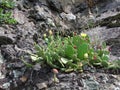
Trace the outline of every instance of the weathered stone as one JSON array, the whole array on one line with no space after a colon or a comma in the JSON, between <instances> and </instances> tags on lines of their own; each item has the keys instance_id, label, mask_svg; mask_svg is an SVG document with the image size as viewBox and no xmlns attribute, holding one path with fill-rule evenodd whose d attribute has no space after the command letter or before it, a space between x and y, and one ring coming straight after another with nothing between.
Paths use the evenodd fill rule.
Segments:
<instances>
[{"instance_id":1,"label":"weathered stone","mask_svg":"<svg viewBox=\"0 0 120 90\"><path fill-rule=\"evenodd\" d=\"M51 13L48 9L47 7L41 7L39 4L35 4L34 9L35 10L30 12L31 15L29 16L31 16L37 20L43 21L50 17L51 17Z\"/></svg>"},{"instance_id":2,"label":"weathered stone","mask_svg":"<svg viewBox=\"0 0 120 90\"><path fill-rule=\"evenodd\" d=\"M1 49L0 51L0 64L2 64L4 59L3 60L3 56L1 54Z\"/></svg>"},{"instance_id":3,"label":"weathered stone","mask_svg":"<svg viewBox=\"0 0 120 90\"><path fill-rule=\"evenodd\" d=\"M35 69L33 70L39 71L41 68L40 64L38 63L36 64L35 64L33 68Z\"/></svg>"},{"instance_id":4,"label":"weathered stone","mask_svg":"<svg viewBox=\"0 0 120 90\"><path fill-rule=\"evenodd\" d=\"M15 59L16 53L15 49L14 51L14 46L12 45L2 45L1 48L1 53L5 59L10 60L11 60Z\"/></svg>"},{"instance_id":5,"label":"weathered stone","mask_svg":"<svg viewBox=\"0 0 120 90\"><path fill-rule=\"evenodd\" d=\"M72 10L72 11L74 14L79 13L81 13L88 8L87 4L84 2L82 3L76 3L73 9Z\"/></svg>"},{"instance_id":6,"label":"weathered stone","mask_svg":"<svg viewBox=\"0 0 120 90\"><path fill-rule=\"evenodd\" d=\"M52 27L55 27L55 24L52 19L48 18L47 19L47 24Z\"/></svg>"},{"instance_id":7,"label":"weathered stone","mask_svg":"<svg viewBox=\"0 0 120 90\"><path fill-rule=\"evenodd\" d=\"M37 83L36 86L37 86L39 90L44 89L48 88L47 87L46 83Z\"/></svg>"},{"instance_id":8,"label":"weathered stone","mask_svg":"<svg viewBox=\"0 0 120 90\"><path fill-rule=\"evenodd\" d=\"M20 24L24 24L27 20L25 19L27 19L24 14L24 13L20 11L17 9L15 9L14 12L14 17L16 21Z\"/></svg>"},{"instance_id":9,"label":"weathered stone","mask_svg":"<svg viewBox=\"0 0 120 90\"><path fill-rule=\"evenodd\" d=\"M1 73L3 72L0 71L0 79L4 79L5 77L5 75ZM1 63L0 65L1 67Z\"/></svg>"},{"instance_id":10,"label":"weathered stone","mask_svg":"<svg viewBox=\"0 0 120 90\"><path fill-rule=\"evenodd\" d=\"M60 23L60 27L64 28L62 29L65 30L69 30L71 28L64 23L65 22L60 21L59 25Z\"/></svg>"},{"instance_id":11,"label":"weathered stone","mask_svg":"<svg viewBox=\"0 0 120 90\"><path fill-rule=\"evenodd\" d=\"M24 66L24 63L22 61L18 60L18 62L12 63L11 63L5 67L7 68L20 69Z\"/></svg>"},{"instance_id":12,"label":"weathered stone","mask_svg":"<svg viewBox=\"0 0 120 90\"><path fill-rule=\"evenodd\" d=\"M78 85L82 87L84 87L84 84L83 79L78 79Z\"/></svg>"},{"instance_id":13,"label":"weathered stone","mask_svg":"<svg viewBox=\"0 0 120 90\"><path fill-rule=\"evenodd\" d=\"M66 19L69 21L75 21L76 20L76 16L75 15L71 13L65 14L66 13L61 13L61 17L65 20Z\"/></svg>"},{"instance_id":14,"label":"weathered stone","mask_svg":"<svg viewBox=\"0 0 120 90\"><path fill-rule=\"evenodd\" d=\"M85 80L84 82L85 86L87 89L88 90L99 90L99 83L97 81L91 80Z\"/></svg>"},{"instance_id":15,"label":"weathered stone","mask_svg":"<svg viewBox=\"0 0 120 90\"><path fill-rule=\"evenodd\" d=\"M13 70L14 79L15 78L20 77L22 74L22 72L17 70Z\"/></svg>"}]
</instances>

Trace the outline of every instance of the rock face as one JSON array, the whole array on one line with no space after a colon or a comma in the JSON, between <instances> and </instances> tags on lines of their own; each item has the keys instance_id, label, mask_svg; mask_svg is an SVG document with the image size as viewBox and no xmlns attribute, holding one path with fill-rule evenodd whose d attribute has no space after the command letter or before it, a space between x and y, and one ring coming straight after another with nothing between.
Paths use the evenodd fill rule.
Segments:
<instances>
[{"instance_id":1,"label":"rock face","mask_svg":"<svg viewBox=\"0 0 120 90\"><path fill-rule=\"evenodd\" d=\"M115 38L112 38L107 40L106 43L107 45L111 46L111 49L112 55L118 56L119 58L117 59L120 59L120 34Z\"/></svg>"},{"instance_id":2,"label":"rock face","mask_svg":"<svg viewBox=\"0 0 120 90\"><path fill-rule=\"evenodd\" d=\"M92 0L95 1L95 5L91 7L92 13L94 14L89 15L88 12L88 6L85 0L15 0L16 4L16 6L13 11L13 17L19 22L15 25L4 25L0 26L0 88L6 89L7 88L11 88L10 90L39 90L44 88L48 88L48 90L80 90L82 89L87 90L91 90L95 89L96 90L99 88L102 90L108 90L105 88L108 88L114 90L120 89L120 80L113 82L117 84L113 84L109 83L111 79L105 79L108 78L106 75L96 76L95 77L97 81L89 77L93 77L95 75L89 74L91 75L80 77L76 75L79 75L75 73L67 74L62 74L58 75L59 80L60 78L60 83L56 85L53 84L53 77L50 71L50 68L43 70L40 65L34 65L34 69L30 69L28 70L25 66L25 62L31 62L31 60L28 53L35 53L34 44L35 43L39 44L40 45L45 45L45 42L43 40L43 35L45 32L48 36L48 31L51 30L56 34L56 32L60 32L60 35L65 36L72 35L74 31L78 33L85 32L90 36L93 41L97 40L99 44L101 41L106 41L107 45L111 47L111 56L112 54L111 60L120 59L120 40L120 1L118 0ZM24 83L20 81L21 76L27 77L28 81L27 79L25 86L21 87ZM3 68L4 72L3 74L1 68ZM104 81L105 85L103 85L103 79L104 79ZM100 85L101 83L102 81L102 86ZM31 88L29 86L32 84ZM109 77L114 77L115 76L111 76ZM107 78L103 78L104 76ZM118 78L120 77L119 75ZM115 80L117 79L112 79Z\"/></svg>"},{"instance_id":3,"label":"rock face","mask_svg":"<svg viewBox=\"0 0 120 90\"><path fill-rule=\"evenodd\" d=\"M24 24L27 20L26 19L28 18L25 17L23 12L18 10L19 9L15 9L14 12L14 17L16 21L20 24Z\"/></svg>"},{"instance_id":4,"label":"rock face","mask_svg":"<svg viewBox=\"0 0 120 90\"><path fill-rule=\"evenodd\" d=\"M58 1L60 0L47 0L48 4L52 10L56 11L60 13L63 12L63 8L61 2Z\"/></svg>"}]
</instances>

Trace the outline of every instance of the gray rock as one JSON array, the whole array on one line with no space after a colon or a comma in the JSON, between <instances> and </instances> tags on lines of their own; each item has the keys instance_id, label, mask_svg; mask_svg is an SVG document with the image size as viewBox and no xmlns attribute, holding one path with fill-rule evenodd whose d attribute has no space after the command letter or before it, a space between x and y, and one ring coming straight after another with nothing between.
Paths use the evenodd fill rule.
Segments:
<instances>
[{"instance_id":1,"label":"gray rock","mask_svg":"<svg viewBox=\"0 0 120 90\"><path fill-rule=\"evenodd\" d=\"M2 85L2 89L8 89L10 86L10 82L7 82Z\"/></svg>"},{"instance_id":2,"label":"gray rock","mask_svg":"<svg viewBox=\"0 0 120 90\"><path fill-rule=\"evenodd\" d=\"M52 88L47 88L47 90L64 90L59 87L50 87Z\"/></svg>"},{"instance_id":3,"label":"gray rock","mask_svg":"<svg viewBox=\"0 0 120 90\"><path fill-rule=\"evenodd\" d=\"M4 73L2 72L6 69L3 67L4 63L4 59L1 53L1 50L0 52L0 80L5 78L5 74L4 76L5 71Z\"/></svg>"},{"instance_id":4,"label":"gray rock","mask_svg":"<svg viewBox=\"0 0 120 90\"><path fill-rule=\"evenodd\" d=\"M120 87L115 87L114 90L120 90Z\"/></svg>"},{"instance_id":5,"label":"gray rock","mask_svg":"<svg viewBox=\"0 0 120 90\"><path fill-rule=\"evenodd\" d=\"M63 81L71 80L75 79L73 78L77 76L76 75L75 73L71 73L69 74L59 74L58 77L60 79Z\"/></svg>"},{"instance_id":6,"label":"gray rock","mask_svg":"<svg viewBox=\"0 0 120 90\"><path fill-rule=\"evenodd\" d=\"M0 80L5 78L5 75L1 73L3 72L0 71ZM1 68L1 63L0 66Z\"/></svg>"},{"instance_id":7,"label":"gray rock","mask_svg":"<svg viewBox=\"0 0 120 90\"><path fill-rule=\"evenodd\" d=\"M10 60L11 60L15 59L16 53L15 49L14 51L14 46L12 45L2 45L1 48L1 53L5 59Z\"/></svg>"},{"instance_id":8,"label":"gray rock","mask_svg":"<svg viewBox=\"0 0 120 90\"><path fill-rule=\"evenodd\" d=\"M55 24L52 19L48 18L47 19L47 24L52 27L55 27Z\"/></svg>"},{"instance_id":9,"label":"gray rock","mask_svg":"<svg viewBox=\"0 0 120 90\"><path fill-rule=\"evenodd\" d=\"M59 23L61 28L63 29L61 30L69 30L71 28L64 23L65 22L60 21L60 23Z\"/></svg>"},{"instance_id":10,"label":"gray rock","mask_svg":"<svg viewBox=\"0 0 120 90\"><path fill-rule=\"evenodd\" d=\"M40 71L41 67L39 63L35 64L33 68L34 68L34 70L38 71L39 69Z\"/></svg>"},{"instance_id":11,"label":"gray rock","mask_svg":"<svg viewBox=\"0 0 120 90\"><path fill-rule=\"evenodd\" d=\"M0 64L2 64L4 60L2 55L1 54L1 49L0 52Z\"/></svg>"},{"instance_id":12,"label":"gray rock","mask_svg":"<svg viewBox=\"0 0 120 90\"><path fill-rule=\"evenodd\" d=\"M107 40L106 39L106 44L110 46L111 50L109 51L113 54L112 55L119 57L120 57L120 33L119 36L118 36L115 38L111 38ZM114 57L113 56L113 58L114 58ZM116 60L117 60L117 59L116 58Z\"/></svg>"},{"instance_id":13,"label":"gray rock","mask_svg":"<svg viewBox=\"0 0 120 90\"><path fill-rule=\"evenodd\" d=\"M17 70L13 70L14 79L15 78L17 78L21 76L22 74L22 72Z\"/></svg>"},{"instance_id":14,"label":"gray rock","mask_svg":"<svg viewBox=\"0 0 120 90\"><path fill-rule=\"evenodd\" d=\"M34 7L34 11L31 11L31 14L34 14L31 16L37 20L45 20L50 17L51 17L51 13L48 9L47 7L42 7L38 4L37 3Z\"/></svg>"},{"instance_id":15,"label":"gray rock","mask_svg":"<svg viewBox=\"0 0 120 90\"><path fill-rule=\"evenodd\" d=\"M86 32L90 37L92 41L100 42L105 41L111 38L115 38L119 36L120 34L119 30L120 32L120 28L119 27L117 28L112 28L100 27L96 27L92 29L91 30Z\"/></svg>"},{"instance_id":16,"label":"gray rock","mask_svg":"<svg viewBox=\"0 0 120 90\"><path fill-rule=\"evenodd\" d=\"M87 89L88 90L99 90L99 83L97 81L91 80L86 80L85 79L84 84Z\"/></svg>"},{"instance_id":17,"label":"gray rock","mask_svg":"<svg viewBox=\"0 0 120 90\"><path fill-rule=\"evenodd\" d=\"M83 79L78 79L78 85L82 87L86 87L84 85Z\"/></svg>"},{"instance_id":18,"label":"gray rock","mask_svg":"<svg viewBox=\"0 0 120 90\"><path fill-rule=\"evenodd\" d=\"M65 14L66 13L61 13L61 17L65 20L66 19L69 21L75 21L76 20L76 16L75 15L71 13Z\"/></svg>"},{"instance_id":19,"label":"gray rock","mask_svg":"<svg viewBox=\"0 0 120 90\"><path fill-rule=\"evenodd\" d=\"M75 3L75 5L73 9L72 10L72 11L74 14L79 13L81 13L88 8L87 4L84 2L82 3Z\"/></svg>"},{"instance_id":20,"label":"gray rock","mask_svg":"<svg viewBox=\"0 0 120 90\"><path fill-rule=\"evenodd\" d=\"M11 63L6 66L7 68L20 69L24 66L24 63L22 61L18 61L18 62Z\"/></svg>"},{"instance_id":21,"label":"gray rock","mask_svg":"<svg viewBox=\"0 0 120 90\"><path fill-rule=\"evenodd\" d=\"M47 88L47 84L43 82L44 83L37 83L36 86L37 86L39 90L46 89Z\"/></svg>"},{"instance_id":22,"label":"gray rock","mask_svg":"<svg viewBox=\"0 0 120 90\"><path fill-rule=\"evenodd\" d=\"M27 19L23 12L18 10L19 9L15 9L14 12L14 14L13 15L15 20L20 24L24 24L27 20L25 19Z\"/></svg>"}]
</instances>

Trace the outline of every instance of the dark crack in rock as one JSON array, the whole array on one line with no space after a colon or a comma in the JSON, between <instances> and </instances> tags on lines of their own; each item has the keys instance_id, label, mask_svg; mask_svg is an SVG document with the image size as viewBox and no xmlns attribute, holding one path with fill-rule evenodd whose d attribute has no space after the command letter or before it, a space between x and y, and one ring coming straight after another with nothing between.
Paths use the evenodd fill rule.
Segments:
<instances>
[{"instance_id":1,"label":"dark crack in rock","mask_svg":"<svg viewBox=\"0 0 120 90\"><path fill-rule=\"evenodd\" d=\"M4 36L0 36L0 46L3 45L13 44L14 43L14 39L9 35L10 36L6 35L2 35Z\"/></svg>"},{"instance_id":2,"label":"dark crack in rock","mask_svg":"<svg viewBox=\"0 0 120 90\"><path fill-rule=\"evenodd\" d=\"M60 1L58 0L47 0L48 4L52 10L56 11L60 13L63 12L63 7Z\"/></svg>"}]
</instances>

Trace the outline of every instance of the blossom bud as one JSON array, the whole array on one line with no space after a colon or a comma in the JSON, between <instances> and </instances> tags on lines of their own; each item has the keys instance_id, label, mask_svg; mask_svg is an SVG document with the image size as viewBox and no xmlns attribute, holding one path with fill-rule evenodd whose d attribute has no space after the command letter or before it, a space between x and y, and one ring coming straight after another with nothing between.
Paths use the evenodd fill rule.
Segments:
<instances>
[{"instance_id":1,"label":"blossom bud","mask_svg":"<svg viewBox=\"0 0 120 90\"><path fill-rule=\"evenodd\" d=\"M49 29L49 34L52 35L54 33L50 30Z\"/></svg>"},{"instance_id":2,"label":"blossom bud","mask_svg":"<svg viewBox=\"0 0 120 90\"><path fill-rule=\"evenodd\" d=\"M77 47L75 46L72 48L77 49Z\"/></svg>"},{"instance_id":3,"label":"blossom bud","mask_svg":"<svg viewBox=\"0 0 120 90\"><path fill-rule=\"evenodd\" d=\"M58 72L58 70L56 69L54 69L52 70L54 74L57 74Z\"/></svg>"},{"instance_id":4,"label":"blossom bud","mask_svg":"<svg viewBox=\"0 0 120 90\"><path fill-rule=\"evenodd\" d=\"M45 39L47 35L45 34L43 34L43 35Z\"/></svg>"},{"instance_id":5,"label":"blossom bud","mask_svg":"<svg viewBox=\"0 0 120 90\"><path fill-rule=\"evenodd\" d=\"M92 58L95 60L98 58L95 56Z\"/></svg>"},{"instance_id":6,"label":"blossom bud","mask_svg":"<svg viewBox=\"0 0 120 90\"><path fill-rule=\"evenodd\" d=\"M85 53L84 56L84 58L88 58L88 53Z\"/></svg>"},{"instance_id":7,"label":"blossom bud","mask_svg":"<svg viewBox=\"0 0 120 90\"><path fill-rule=\"evenodd\" d=\"M108 49L109 53L111 51L111 47L109 47Z\"/></svg>"},{"instance_id":8,"label":"blossom bud","mask_svg":"<svg viewBox=\"0 0 120 90\"><path fill-rule=\"evenodd\" d=\"M75 37L77 34L76 32L73 33Z\"/></svg>"}]
</instances>

